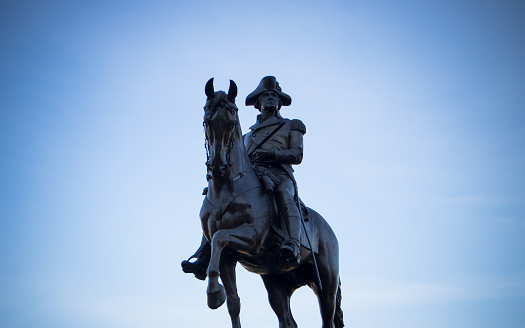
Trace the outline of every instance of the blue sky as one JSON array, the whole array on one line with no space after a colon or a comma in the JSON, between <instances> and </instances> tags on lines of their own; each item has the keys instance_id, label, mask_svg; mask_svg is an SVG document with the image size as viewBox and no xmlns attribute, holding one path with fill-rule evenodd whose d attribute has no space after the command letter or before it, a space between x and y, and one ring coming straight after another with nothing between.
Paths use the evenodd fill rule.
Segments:
<instances>
[{"instance_id":1,"label":"blue sky","mask_svg":"<svg viewBox=\"0 0 525 328\"><path fill-rule=\"evenodd\" d=\"M340 239L343 309L348 328L410 327L523 327L525 323L525 158L523 148L525 140L525 5L518 1L186 1L5 1L0 2L0 261L0 327L181 327L194 326L225 327L230 323L226 309L210 310L206 307L205 284L181 272L179 263L193 252L201 237L198 215L206 182L202 124L205 81L214 76L216 89L227 89L230 78L239 86L238 104L243 131L253 124L257 111L244 106L244 99L265 75L275 75L294 102L281 115L302 120L307 126L304 161L295 169L302 199L326 218ZM272 327L278 325L259 277L237 268L242 306L241 319L245 327ZM304 287L292 298L292 309L300 327L320 327L320 318L313 293Z\"/></svg>"}]
</instances>

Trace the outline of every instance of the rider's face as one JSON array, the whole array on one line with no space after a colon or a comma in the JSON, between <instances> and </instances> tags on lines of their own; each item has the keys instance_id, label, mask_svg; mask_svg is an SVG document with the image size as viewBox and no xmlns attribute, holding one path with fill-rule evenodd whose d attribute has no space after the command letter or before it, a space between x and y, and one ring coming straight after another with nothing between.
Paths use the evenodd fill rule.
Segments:
<instances>
[{"instance_id":1,"label":"rider's face","mask_svg":"<svg viewBox=\"0 0 525 328\"><path fill-rule=\"evenodd\" d=\"M272 91L267 91L260 95L260 101L261 113L264 114L269 115L273 115L278 108L279 104L279 98L276 92Z\"/></svg>"}]
</instances>

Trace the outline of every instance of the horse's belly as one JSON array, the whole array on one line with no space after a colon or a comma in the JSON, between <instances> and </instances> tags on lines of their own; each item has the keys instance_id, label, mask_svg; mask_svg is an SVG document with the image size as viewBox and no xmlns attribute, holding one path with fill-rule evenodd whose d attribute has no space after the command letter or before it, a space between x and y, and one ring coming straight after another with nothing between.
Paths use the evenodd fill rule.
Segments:
<instances>
[{"instance_id":1,"label":"horse's belly","mask_svg":"<svg viewBox=\"0 0 525 328\"><path fill-rule=\"evenodd\" d=\"M270 232L264 242L258 253L255 256L251 255L239 254L239 262L244 268L250 272L261 275L281 273L288 271L286 268L283 268L280 262L280 246L284 240L282 237L275 233ZM289 268L290 271L293 268Z\"/></svg>"}]
</instances>

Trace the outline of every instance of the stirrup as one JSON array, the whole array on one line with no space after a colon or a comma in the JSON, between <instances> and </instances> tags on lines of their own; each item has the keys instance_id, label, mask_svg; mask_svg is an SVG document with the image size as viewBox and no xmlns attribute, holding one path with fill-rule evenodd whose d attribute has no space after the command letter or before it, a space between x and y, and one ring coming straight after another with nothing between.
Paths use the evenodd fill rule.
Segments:
<instances>
[{"instance_id":1,"label":"stirrup","mask_svg":"<svg viewBox=\"0 0 525 328\"><path fill-rule=\"evenodd\" d=\"M300 243L296 240L290 239L292 240L286 240L282 245L280 248L280 256L281 260L287 262L292 265L300 264Z\"/></svg>"},{"instance_id":2,"label":"stirrup","mask_svg":"<svg viewBox=\"0 0 525 328\"><path fill-rule=\"evenodd\" d=\"M193 273L197 279L201 280L205 280L207 276L206 272L207 268L207 263L198 258L195 262L190 262L191 259L196 257L191 257L187 260L181 261L181 265L183 272L188 273Z\"/></svg>"}]
</instances>

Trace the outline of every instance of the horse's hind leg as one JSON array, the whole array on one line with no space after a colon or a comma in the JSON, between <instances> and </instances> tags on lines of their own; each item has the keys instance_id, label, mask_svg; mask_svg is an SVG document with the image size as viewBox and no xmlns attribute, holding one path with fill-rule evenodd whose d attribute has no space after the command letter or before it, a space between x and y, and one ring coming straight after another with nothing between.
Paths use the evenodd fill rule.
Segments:
<instances>
[{"instance_id":1,"label":"horse's hind leg","mask_svg":"<svg viewBox=\"0 0 525 328\"><path fill-rule=\"evenodd\" d=\"M312 282L313 286L311 285L318 299L322 320L322 328L334 328L334 317L336 310L337 291L339 286L338 254L338 253L336 248L332 250L332 254L328 253L318 255L318 265L320 273L322 285L323 288L320 290L317 285L317 282Z\"/></svg>"},{"instance_id":2,"label":"horse's hind leg","mask_svg":"<svg viewBox=\"0 0 525 328\"><path fill-rule=\"evenodd\" d=\"M318 297L321 314L322 320L322 328L334 328L334 319L336 300L335 294L337 289L334 292L332 286L328 288L323 284L323 290L320 291L317 296Z\"/></svg>"},{"instance_id":3,"label":"horse's hind leg","mask_svg":"<svg viewBox=\"0 0 525 328\"><path fill-rule=\"evenodd\" d=\"M292 315L290 307L290 299L294 290L287 285L284 275L263 275L262 278L268 293L269 302L279 321L279 328L296 328L298 327Z\"/></svg>"},{"instance_id":4,"label":"horse's hind leg","mask_svg":"<svg viewBox=\"0 0 525 328\"><path fill-rule=\"evenodd\" d=\"M240 319L240 299L237 292L236 279L236 275L235 268L237 263L232 257L228 256L222 256L220 267L221 271L220 276L225 288L227 299L227 306L229 314L231 318L233 328L241 328Z\"/></svg>"}]
</instances>

